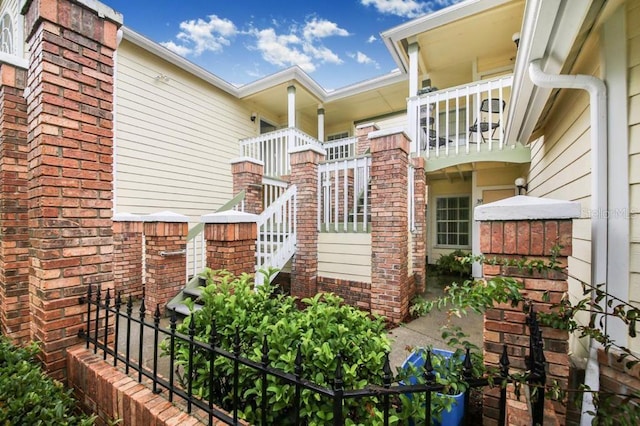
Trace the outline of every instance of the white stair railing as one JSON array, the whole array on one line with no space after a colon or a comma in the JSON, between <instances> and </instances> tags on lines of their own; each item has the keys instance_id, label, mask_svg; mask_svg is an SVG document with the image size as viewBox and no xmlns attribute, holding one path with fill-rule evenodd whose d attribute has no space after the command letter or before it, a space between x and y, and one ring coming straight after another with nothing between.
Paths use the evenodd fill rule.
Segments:
<instances>
[{"instance_id":1,"label":"white stair railing","mask_svg":"<svg viewBox=\"0 0 640 426\"><path fill-rule=\"evenodd\" d=\"M258 229L258 235L256 245L256 269L255 284L261 285L265 277L258 271L268 268L282 269L295 252L297 237L297 187L293 184L276 200L271 203L259 216L257 225Z\"/></svg>"},{"instance_id":2,"label":"white stair railing","mask_svg":"<svg viewBox=\"0 0 640 426\"><path fill-rule=\"evenodd\" d=\"M322 147L325 149L326 153L325 159L328 161L338 160L351 158L355 157L356 153L357 137L350 137L332 141L323 143Z\"/></svg>"}]
</instances>

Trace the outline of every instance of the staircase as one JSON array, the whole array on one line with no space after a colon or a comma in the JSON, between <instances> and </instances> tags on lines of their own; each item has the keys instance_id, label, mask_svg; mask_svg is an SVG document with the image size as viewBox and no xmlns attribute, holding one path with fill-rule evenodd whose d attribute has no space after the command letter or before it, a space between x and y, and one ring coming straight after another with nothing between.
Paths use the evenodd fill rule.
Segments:
<instances>
[{"instance_id":1,"label":"staircase","mask_svg":"<svg viewBox=\"0 0 640 426\"><path fill-rule=\"evenodd\" d=\"M256 243L256 266L255 285L264 285L265 275L259 271L274 268L280 271L291 258L295 252L297 236L297 187L292 185L260 214L257 222L258 232ZM202 287L206 285L206 280L195 272L193 277L189 279L185 287L167 305L167 309L171 310L185 316L192 314L189 308L184 302L188 298L195 302L193 306L194 311L203 308L198 301L202 291ZM272 274L269 278L274 279L277 274ZM191 237L197 239L196 234Z\"/></svg>"}]
</instances>

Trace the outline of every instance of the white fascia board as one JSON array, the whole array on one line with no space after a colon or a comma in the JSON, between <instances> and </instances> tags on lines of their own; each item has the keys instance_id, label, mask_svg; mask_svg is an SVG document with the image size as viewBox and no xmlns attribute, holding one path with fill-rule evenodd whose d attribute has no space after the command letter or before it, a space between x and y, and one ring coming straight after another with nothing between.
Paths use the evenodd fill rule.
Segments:
<instances>
[{"instance_id":1,"label":"white fascia board","mask_svg":"<svg viewBox=\"0 0 640 426\"><path fill-rule=\"evenodd\" d=\"M362 92L374 90L380 88L407 80L408 75L397 68L389 73L384 75L360 82L332 91L327 95L326 102L334 101L351 96L355 95Z\"/></svg>"},{"instance_id":2,"label":"white fascia board","mask_svg":"<svg viewBox=\"0 0 640 426\"><path fill-rule=\"evenodd\" d=\"M510 106L505 135L507 143L519 142L525 145L531 136L549 96L552 90L535 86L529 78L528 67L532 60L541 59L541 68L545 73L558 74L562 69L591 6L593 0L579 0L561 3L555 0L529 0L526 5L519 48L516 60Z\"/></svg>"},{"instance_id":3,"label":"white fascia board","mask_svg":"<svg viewBox=\"0 0 640 426\"><path fill-rule=\"evenodd\" d=\"M394 59L401 70L408 71L408 63L406 63L404 55L397 51L397 47L401 40L410 38L419 34L461 19L469 17L514 0L466 0L435 12L427 14L381 33L381 36L391 55Z\"/></svg>"},{"instance_id":4,"label":"white fascia board","mask_svg":"<svg viewBox=\"0 0 640 426\"><path fill-rule=\"evenodd\" d=\"M207 82L232 95L238 97L239 93L238 88L188 60L155 42L127 27L122 27L124 36L124 39L154 54L193 75Z\"/></svg>"},{"instance_id":5,"label":"white fascia board","mask_svg":"<svg viewBox=\"0 0 640 426\"><path fill-rule=\"evenodd\" d=\"M324 99L328 92L298 66L293 66L242 86L238 88L238 95L241 99L283 83L297 81L319 99Z\"/></svg>"}]
</instances>

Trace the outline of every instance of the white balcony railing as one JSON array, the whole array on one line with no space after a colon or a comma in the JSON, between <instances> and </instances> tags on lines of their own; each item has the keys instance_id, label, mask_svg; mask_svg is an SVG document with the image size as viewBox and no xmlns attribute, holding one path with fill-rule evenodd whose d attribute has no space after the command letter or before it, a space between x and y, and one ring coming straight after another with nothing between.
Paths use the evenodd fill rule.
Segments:
<instances>
[{"instance_id":1,"label":"white balcony railing","mask_svg":"<svg viewBox=\"0 0 640 426\"><path fill-rule=\"evenodd\" d=\"M329 161L346 159L355 157L356 151L357 137L350 137L332 141L323 143L323 147L326 151L326 160Z\"/></svg>"},{"instance_id":2,"label":"white balcony railing","mask_svg":"<svg viewBox=\"0 0 640 426\"><path fill-rule=\"evenodd\" d=\"M504 136L505 123L513 78L512 74L424 94L409 99L408 106L409 134L412 140L412 151L427 158L457 155L466 153L502 150L506 148Z\"/></svg>"},{"instance_id":3,"label":"white balcony railing","mask_svg":"<svg viewBox=\"0 0 640 426\"><path fill-rule=\"evenodd\" d=\"M295 128L287 128L263 134L253 138L244 139L240 141L241 156L255 159L263 162L264 166L264 176L269 177L278 177L290 174L290 160L289 151L294 148L309 145L314 145L322 148L321 142L314 138Z\"/></svg>"},{"instance_id":4,"label":"white balcony railing","mask_svg":"<svg viewBox=\"0 0 640 426\"><path fill-rule=\"evenodd\" d=\"M318 230L322 232L348 232L367 231L370 220L370 178L371 156L327 162L319 165L318 172Z\"/></svg>"}]
</instances>

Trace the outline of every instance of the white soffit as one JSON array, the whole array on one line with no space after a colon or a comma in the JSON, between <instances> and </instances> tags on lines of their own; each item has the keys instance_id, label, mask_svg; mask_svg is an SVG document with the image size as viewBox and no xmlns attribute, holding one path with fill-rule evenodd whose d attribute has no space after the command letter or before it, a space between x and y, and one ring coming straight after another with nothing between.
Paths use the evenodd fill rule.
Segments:
<instances>
[{"instance_id":1,"label":"white soffit","mask_svg":"<svg viewBox=\"0 0 640 426\"><path fill-rule=\"evenodd\" d=\"M524 220L561 219L572 219L581 217L581 204L577 202L534 197L520 195L478 206L474 210L474 220L479 221L501 221Z\"/></svg>"}]
</instances>

